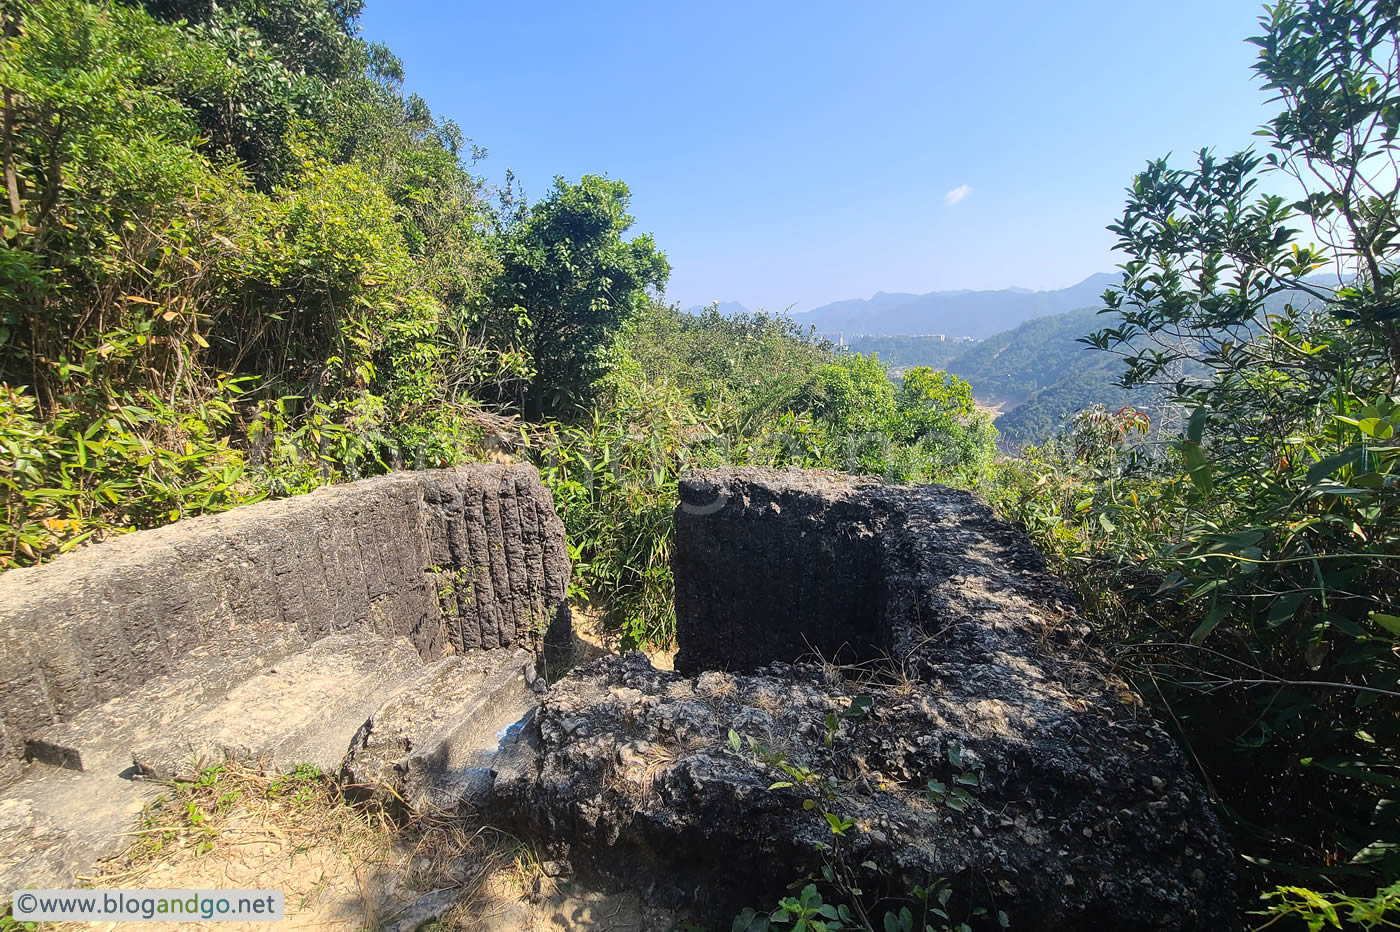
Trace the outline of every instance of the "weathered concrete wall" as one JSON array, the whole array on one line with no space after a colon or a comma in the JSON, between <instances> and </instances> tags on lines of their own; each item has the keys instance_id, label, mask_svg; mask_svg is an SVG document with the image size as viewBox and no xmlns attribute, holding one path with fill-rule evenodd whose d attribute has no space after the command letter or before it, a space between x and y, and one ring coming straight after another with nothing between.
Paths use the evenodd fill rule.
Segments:
<instances>
[{"instance_id":1,"label":"weathered concrete wall","mask_svg":"<svg viewBox=\"0 0 1400 932\"><path fill-rule=\"evenodd\" d=\"M1001 604L983 591L1016 596L1066 621L1060 637L1084 630L1074 595L1062 582L1047 573L1045 560L1025 534L996 519L990 508L965 491L942 486L890 486L877 479L810 470L745 469L698 470L681 479L674 554L679 671L750 670L771 662L821 659L847 662L894 656L905 662L937 662L927 631L959 620L982 623Z\"/></svg>"},{"instance_id":2,"label":"weathered concrete wall","mask_svg":"<svg viewBox=\"0 0 1400 932\"><path fill-rule=\"evenodd\" d=\"M251 648L289 653L330 634L366 628L387 636L406 635L426 660L450 651L520 645L539 652L548 625L567 621L568 562L563 527L533 466L478 465L449 470L391 474L115 538L43 566L0 574L0 779L15 772L27 740L38 731L171 671L192 656L218 657Z\"/></svg>"},{"instance_id":3,"label":"weathered concrete wall","mask_svg":"<svg viewBox=\"0 0 1400 932\"><path fill-rule=\"evenodd\" d=\"M1096 648L1069 588L1051 574L1029 539L967 493L939 486L896 486L815 471L738 469L697 472L682 481L674 556L680 648L674 673L656 670L640 655L605 658L562 676L547 692L520 753L498 769L499 812L653 902L681 908L716 928L742 907L771 905L793 879L815 875L835 856L853 885L897 897L940 878L951 883L954 923L978 909L1009 914L1012 929L1231 929L1240 925L1229 844L1180 750ZM841 646L867 661L856 668L799 663L818 650L828 658ZM853 820L838 840L823 812ZM816 775L806 780L776 765L779 759Z\"/></svg>"},{"instance_id":4,"label":"weathered concrete wall","mask_svg":"<svg viewBox=\"0 0 1400 932\"><path fill-rule=\"evenodd\" d=\"M748 670L779 660L816 657L843 662L864 661L888 648L880 585L882 516L873 512L867 495L879 482L813 472L792 473L782 484L765 481L736 482L734 478L752 470L696 472L682 479L674 556L678 649L676 669L687 673L709 669Z\"/></svg>"}]
</instances>

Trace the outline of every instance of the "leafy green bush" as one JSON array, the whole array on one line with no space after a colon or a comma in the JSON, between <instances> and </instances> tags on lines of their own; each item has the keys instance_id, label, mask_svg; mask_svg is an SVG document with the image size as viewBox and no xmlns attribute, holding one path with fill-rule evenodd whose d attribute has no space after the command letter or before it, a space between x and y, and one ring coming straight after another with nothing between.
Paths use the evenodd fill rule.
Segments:
<instances>
[{"instance_id":1,"label":"leafy green bush","mask_svg":"<svg viewBox=\"0 0 1400 932\"><path fill-rule=\"evenodd\" d=\"M193 410L178 410L146 390L122 396L110 403L106 415L87 422L68 408L47 421L35 418L36 401L31 395L0 385L0 446L6 453L0 471L0 569L35 563L108 535L165 523L187 515L220 510L263 497L246 481L244 455L232 448L222 431L231 420L239 386L232 380L225 382L213 399Z\"/></svg>"},{"instance_id":2,"label":"leafy green bush","mask_svg":"<svg viewBox=\"0 0 1400 932\"><path fill-rule=\"evenodd\" d=\"M1272 916L1271 920L1257 928L1264 929L1285 918L1295 918L1306 924L1310 932L1351 927L1366 930L1381 928L1395 928L1398 924L1395 916L1400 915L1400 881L1378 891L1373 897L1350 897L1342 895L1324 895L1310 889L1291 886L1278 888L1264 896L1269 905L1264 914Z\"/></svg>"},{"instance_id":3,"label":"leafy green bush","mask_svg":"<svg viewBox=\"0 0 1400 932\"><path fill-rule=\"evenodd\" d=\"M475 456L481 438L465 388L491 383L519 362L476 346L473 302L482 276L490 273L481 185L461 165L462 133L401 92L402 71L391 55L354 37L357 5L326 3L139 4L40 0L9 9L0 55L8 210L0 230L0 408L8 457L0 566L36 561L106 535L399 465L445 465Z\"/></svg>"},{"instance_id":4,"label":"leafy green bush","mask_svg":"<svg viewBox=\"0 0 1400 932\"><path fill-rule=\"evenodd\" d=\"M692 466L713 464L711 457L695 458L704 440L715 436L715 428L672 389L638 385L636 391L620 393L614 406L595 410L588 421L569 426L554 422L527 437L528 447L564 521L573 563L575 596L601 602L610 625L621 631L627 644L665 643L673 636L675 620L670 559L679 474Z\"/></svg>"}]
</instances>

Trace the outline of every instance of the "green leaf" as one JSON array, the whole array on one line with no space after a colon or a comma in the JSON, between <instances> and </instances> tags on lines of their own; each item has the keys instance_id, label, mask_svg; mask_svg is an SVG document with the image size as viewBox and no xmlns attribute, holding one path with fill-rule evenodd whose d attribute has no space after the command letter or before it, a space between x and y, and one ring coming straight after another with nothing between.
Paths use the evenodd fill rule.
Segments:
<instances>
[{"instance_id":1,"label":"green leaf","mask_svg":"<svg viewBox=\"0 0 1400 932\"><path fill-rule=\"evenodd\" d=\"M768 932L770 921L769 915L757 913L752 907L744 909L734 920L731 927L731 932Z\"/></svg>"},{"instance_id":2,"label":"green leaf","mask_svg":"<svg viewBox=\"0 0 1400 932\"><path fill-rule=\"evenodd\" d=\"M1366 761L1338 758L1322 759L1304 758L1302 762L1304 766L1314 765L1331 772L1377 786L1395 787L1400 786L1400 777L1372 769Z\"/></svg>"},{"instance_id":3,"label":"green leaf","mask_svg":"<svg viewBox=\"0 0 1400 932\"><path fill-rule=\"evenodd\" d=\"M1193 632L1189 639L1192 644L1201 644L1226 616L1228 609L1228 602L1215 601L1207 615Z\"/></svg>"},{"instance_id":4,"label":"green leaf","mask_svg":"<svg viewBox=\"0 0 1400 932\"><path fill-rule=\"evenodd\" d=\"M742 747L742 740L740 735L731 728L728 732L728 740L731 747L736 753L740 751Z\"/></svg>"},{"instance_id":5,"label":"green leaf","mask_svg":"<svg viewBox=\"0 0 1400 932\"><path fill-rule=\"evenodd\" d=\"M1207 413L1205 407L1198 407L1192 413L1188 421L1186 439L1199 447L1203 439Z\"/></svg>"},{"instance_id":6,"label":"green leaf","mask_svg":"<svg viewBox=\"0 0 1400 932\"><path fill-rule=\"evenodd\" d=\"M1362 848L1350 861L1354 864L1363 864L1374 863L1385 859L1400 852L1400 842L1377 840Z\"/></svg>"},{"instance_id":7,"label":"green leaf","mask_svg":"<svg viewBox=\"0 0 1400 932\"><path fill-rule=\"evenodd\" d=\"M1274 600L1269 609L1266 618L1269 627L1277 627L1292 619L1305 598L1306 594L1301 592L1295 592L1285 594Z\"/></svg>"},{"instance_id":8,"label":"green leaf","mask_svg":"<svg viewBox=\"0 0 1400 932\"><path fill-rule=\"evenodd\" d=\"M1371 417L1360 420L1357 425L1359 429L1368 435L1382 440L1391 438L1394 434L1394 427L1386 419Z\"/></svg>"},{"instance_id":9,"label":"green leaf","mask_svg":"<svg viewBox=\"0 0 1400 932\"><path fill-rule=\"evenodd\" d=\"M1373 611L1369 614L1370 620L1374 623L1381 626L1395 636L1400 637L1400 616L1381 613Z\"/></svg>"},{"instance_id":10,"label":"green leaf","mask_svg":"<svg viewBox=\"0 0 1400 932\"><path fill-rule=\"evenodd\" d=\"M1337 453L1324 457L1308 469L1305 478L1309 484L1315 484L1326 478L1330 477L1346 466L1358 463L1362 455L1362 448L1358 445L1354 445Z\"/></svg>"},{"instance_id":11,"label":"green leaf","mask_svg":"<svg viewBox=\"0 0 1400 932\"><path fill-rule=\"evenodd\" d=\"M872 708L874 700L872 694L860 694L852 698L848 708L844 714L848 718L856 718L868 714Z\"/></svg>"},{"instance_id":12,"label":"green leaf","mask_svg":"<svg viewBox=\"0 0 1400 932\"><path fill-rule=\"evenodd\" d=\"M1203 450L1199 444L1189 440L1184 442L1182 447L1183 457L1188 474L1193 484L1202 495L1209 495L1213 490L1212 468Z\"/></svg>"}]
</instances>

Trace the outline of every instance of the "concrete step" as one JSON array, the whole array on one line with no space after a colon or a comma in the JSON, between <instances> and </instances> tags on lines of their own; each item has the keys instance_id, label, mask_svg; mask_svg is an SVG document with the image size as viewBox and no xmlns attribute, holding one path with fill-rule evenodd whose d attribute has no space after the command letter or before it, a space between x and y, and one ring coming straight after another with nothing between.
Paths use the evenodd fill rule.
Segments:
<instances>
[{"instance_id":1,"label":"concrete step","mask_svg":"<svg viewBox=\"0 0 1400 932\"><path fill-rule=\"evenodd\" d=\"M21 779L0 790L0 890L65 887L102 859L119 853L129 842L144 807L162 793L167 778L192 776L200 767L234 758L285 771L307 761L334 773L353 737L374 710L425 667L407 638L388 639L366 632L325 638L290 655L285 644L266 642L257 649L216 658L192 654L179 665L177 675L155 679L129 694L82 712L70 721L44 729L32 739Z\"/></svg>"},{"instance_id":2,"label":"concrete step","mask_svg":"<svg viewBox=\"0 0 1400 932\"><path fill-rule=\"evenodd\" d=\"M377 709L353 739L341 769L341 781L415 810L459 811L477 806L488 796L494 779L493 763L501 745L533 710L536 700L533 688L535 674L532 654L520 649L501 649L449 657L427 667Z\"/></svg>"},{"instance_id":3,"label":"concrete step","mask_svg":"<svg viewBox=\"0 0 1400 932\"><path fill-rule=\"evenodd\" d=\"M503 737L535 707L533 655L516 647L474 652L425 665L408 639L362 632L329 636L289 654L297 645L268 642L242 653L222 657L188 656L177 669L179 675L156 679L125 696L84 711L70 721L44 729L31 740L22 778L0 790L0 893L25 887L60 888L125 847L144 807L160 795L169 779L192 779L202 768L233 759L279 773L306 762L420 807L462 808L491 790L493 757Z\"/></svg>"},{"instance_id":4,"label":"concrete step","mask_svg":"<svg viewBox=\"0 0 1400 932\"><path fill-rule=\"evenodd\" d=\"M163 792L162 784L122 777L112 772L80 771L31 765L21 780L0 793L0 911L8 903L11 892L24 887L52 889L73 887L75 879L91 870L98 861L118 854L134 839L128 834L137 828L144 808Z\"/></svg>"},{"instance_id":5,"label":"concrete step","mask_svg":"<svg viewBox=\"0 0 1400 932\"><path fill-rule=\"evenodd\" d=\"M422 660L407 638L384 639L367 631L326 637L235 687L221 700L190 715L156 739L133 748L134 763L144 776L162 779L189 778L206 767L229 761L260 765L269 772L286 772L305 762L332 773L340 765L352 738L371 714L402 686L415 681L423 668Z\"/></svg>"},{"instance_id":6,"label":"concrete step","mask_svg":"<svg viewBox=\"0 0 1400 932\"><path fill-rule=\"evenodd\" d=\"M184 657L170 676L152 680L128 694L82 712L70 721L44 728L26 743L25 763L17 780L0 791L0 897L21 886L64 887L100 860L119 853L128 842L144 808L162 792L162 784L141 779L132 759L132 748L182 724L193 712L221 699L232 688L305 645L294 632L216 656L198 648Z\"/></svg>"},{"instance_id":7,"label":"concrete step","mask_svg":"<svg viewBox=\"0 0 1400 932\"><path fill-rule=\"evenodd\" d=\"M185 656L171 675L157 678L119 697L80 713L69 721L47 727L26 742L25 760L73 770L119 774L133 767L132 748L156 741L182 725L193 713L222 699L232 688L275 665L279 660L307 647L296 631L216 655L200 648Z\"/></svg>"}]
</instances>

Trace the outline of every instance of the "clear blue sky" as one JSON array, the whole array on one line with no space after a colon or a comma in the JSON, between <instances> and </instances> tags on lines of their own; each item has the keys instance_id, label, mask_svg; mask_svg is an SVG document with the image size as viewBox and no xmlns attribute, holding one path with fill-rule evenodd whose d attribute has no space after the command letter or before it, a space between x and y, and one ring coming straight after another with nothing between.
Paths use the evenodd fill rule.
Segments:
<instances>
[{"instance_id":1,"label":"clear blue sky","mask_svg":"<svg viewBox=\"0 0 1400 932\"><path fill-rule=\"evenodd\" d=\"M1222 152L1244 147L1270 111L1250 69L1260 5L1252 0L1112 0L980 2L799 3L463 3L444 0L369 0L362 22L364 37L388 44L406 64L406 85L490 152L477 169L497 184L513 168L533 200L545 194L553 175L604 174L630 184L637 230L652 232L674 266L667 297L686 306L718 299L776 310L889 291L1066 286L1115 263L1105 225L1118 215L1130 177L1150 158L1212 145ZM954 205L947 195L964 185L970 191Z\"/></svg>"}]
</instances>

